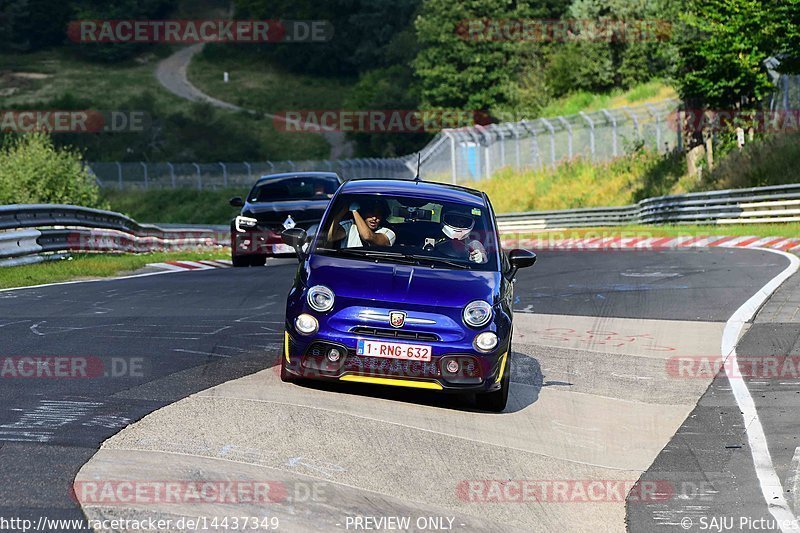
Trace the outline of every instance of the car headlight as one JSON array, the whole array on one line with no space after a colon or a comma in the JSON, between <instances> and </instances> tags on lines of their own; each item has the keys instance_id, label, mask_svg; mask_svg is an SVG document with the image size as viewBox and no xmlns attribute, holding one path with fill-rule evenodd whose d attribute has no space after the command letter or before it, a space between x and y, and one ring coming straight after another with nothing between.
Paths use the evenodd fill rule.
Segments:
<instances>
[{"instance_id":1,"label":"car headlight","mask_svg":"<svg viewBox=\"0 0 800 533\"><path fill-rule=\"evenodd\" d=\"M254 218L242 216L237 216L235 220L235 227L238 232L243 232L246 230L243 228L252 228L256 226L258 222L258 220Z\"/></svg>"},{"instance_id":2,"label":"car headlight","mask_svg":"<svg viewBox=\"0 0 800 533\"><path fill-rule=\"evenodd\" d=\"M320 285L309 288L307 295L307 301L310 307L316 311L321 312L326 312L333 308L334 302L334 293L329 288Z\"/></svg>"},{"instance_id":3,"label":"car headlight","mask_svg":"<svg viewBox=\"0 0 800 533\"><path fill-rule=\"evenodd\" d=\"M476 349L482 352L489 352L493 350L497 347L498 343L498 338L496 334L492 332L483 332L476 336L474 340L474 345Z\"/></svg>"},{"instance_id":4,"label":"car headlight","mask_svg":"<svg viewBox=\"0 0 800 533\"><path fill-rule=\"evenodd\" d=\"M295 318L295 327L300 334L308 335L312 334L316 332L318 328L318 322L315 317L308 314L302 314Z\"/></svg>"},{"instance_id":5,"label":"car headlight","mask_svg":"<svg viewBox=\"0 0 800 533\"><path fill-rule=\"evenodd\" d=\"M480 300L476 300L466 305L463 312L463 320L468 326L475 327L482 327L489 323L492 317L492 309L491 305L484 301Z\"/></svg>"}]
</instances>

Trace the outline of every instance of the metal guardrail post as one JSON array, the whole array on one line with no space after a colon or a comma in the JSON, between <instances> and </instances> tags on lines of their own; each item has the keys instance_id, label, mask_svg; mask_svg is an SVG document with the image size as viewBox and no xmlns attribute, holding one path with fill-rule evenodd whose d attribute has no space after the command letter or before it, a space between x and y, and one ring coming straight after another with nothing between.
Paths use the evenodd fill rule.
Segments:
<instances>
[{"instance_id":1,"label":"metal guardrail post","mask_svg":"<svg viewBox=\"0 0 800 533\"><path fill-rule=\"evenodd\" d=\"M615 117L606 109L602 109L601 111L607 119L611 122L612 126L612 153L615 158L618 156L618 132L617 121Z\"/></svg>"},{"instance_id":2,"label":"metal guardrail post","mask_svg":"<svg viewBox=\"0 0 800 533\"><path fill-rule=\"evenodd\" d=\"M550 132L550 143L551 161L551 165L554 170L556 167L555 138L555 129L553 125L545 118L540 118L541 121Z\"/></svg>"},{"instance_id":3,"label":"metal guardrail post","mask_svg":"<svg viewBox=\"0 0 800 533\"><path fill-rule=\"evenodd\" d=\"M169 162L165 163L167 164L170 170L171 182L173 190L174 189L176 189L176 178L174 170L174 165Z\"/></svg>"},{"instance_id":4,"label":"metal guardrail post","mask_svg":"<svg viewBox=\"0 0 800 533\"><path fill-rule=\"evenodd\" d=\"M568 121L562 116L556 117L568 132L568 156L571 161L573 158L573 132L572 127Z\"/></svg>"},{"instance_id":5,"label":"metal guardrail post","mask_svg":"<svg viewBox=\"0 0 800 533\"><path fill-rule=\"evenodd\" d=\"M580 112L579 115L588 123L590 130L590 149L591 159L594 160L596 155L595 125L593 120L584 112Z\"/></svg>"}]
</instances>

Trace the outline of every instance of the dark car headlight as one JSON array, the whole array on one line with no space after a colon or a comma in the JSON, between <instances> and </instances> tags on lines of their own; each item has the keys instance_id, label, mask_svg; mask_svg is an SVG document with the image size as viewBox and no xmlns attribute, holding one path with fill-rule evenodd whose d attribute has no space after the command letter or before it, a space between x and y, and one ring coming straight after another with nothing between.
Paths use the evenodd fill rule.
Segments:
<instances>
[{"instance_id":1,"label":"dark car headlight","mask_svg":"<svg viewBox=\"0 0 800 533\"><path fill-rule=\"evenodd\" d=\"M333 308L335 298L334 293L328 287L321 285L310 287L307 294L307 301L310 307L316 311L321 312L326 312Z\"/></svg>"},{"instance_id":2,"label":"dark car headlight","mask_svg":"<svg viewBox=\"0 0 800 533\"><path fill-rule=\"evenodd\" d=\"M245 229L253 228L257 226L258 220L254 218L242 216L237 216L235 220L235 227L238 232L245 232Z\"/></svg>"},{"instance_id":3,"label":"dark car headlight","mask_svg":"<svg viewBox=\"0 0 800 533\"><path fill-rule=\"evenodd\" d=\"M476 300L466 305L463 311L463 320L467 326L478 328L478 327L482 327L489 323L492 317L492 306L483 300Z\"/></svg>"}]
</instances>

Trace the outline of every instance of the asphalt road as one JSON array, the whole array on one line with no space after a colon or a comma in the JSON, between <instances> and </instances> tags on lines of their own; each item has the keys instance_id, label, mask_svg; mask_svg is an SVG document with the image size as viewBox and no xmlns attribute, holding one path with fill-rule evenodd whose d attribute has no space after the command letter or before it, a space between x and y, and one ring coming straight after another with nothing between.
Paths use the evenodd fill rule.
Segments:
<instances>
[{"instance_id":1,"label":"asphalt road","mask_svg":"<svg viewBox=\"0 0 800 533\"><path fill-rule=\"evenodd\" d=\"M195 392L275 365L282 336L284 301L295 267L293 260L271 262L266 269L231 269L184 273L0 292L0 355L7 357L34 356L86 357L93 369L101 368L97 377L80 379L5 377L0 380L0 516L82 517L79 508L70 495L70 485L78 469L93 455L103 441L150 412ZM548 314L686 321L724 322L744 301L786 266L785 261L773 254L758 251L696 250L667 252L542 252L536 268L520 273L516 287L517 311ZM415 401L403 393L399 399L408 402Z\"/></svg>"}]
</instances>

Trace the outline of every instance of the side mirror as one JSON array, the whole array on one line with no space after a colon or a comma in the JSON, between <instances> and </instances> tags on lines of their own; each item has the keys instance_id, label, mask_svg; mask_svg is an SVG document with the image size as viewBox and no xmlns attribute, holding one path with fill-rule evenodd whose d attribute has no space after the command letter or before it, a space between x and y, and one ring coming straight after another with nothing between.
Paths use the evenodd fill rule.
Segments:
<instances>
[{"instance_id":1,"label":"side mirror","mask_svg":"<svg viewBox=\"0 0 800 533\"><path fill-rule=\"evenodd\" d=\"M242 198L240 197L234 197L229 200L229 204L233 207L242 207L244 206L244 202Z\"/></svg>"},{"instance_id":2,"label":"side mirror","mask_svg":"<svg viewBox=\"0 0 800 533\"><path fill-rule=\"evenodd\" d=\"M514 249L509 252L509 261L511 265L511 270L508 278L513 280L516 274L519 269L533 266L537 259L536 254L530 251L521 249Z\"/></svg>"},{"instance_id":3,"label":"side mirror","mask_svg":"<svg viewBox=\"0 0 800 533\"><path fill-rule=\"evenodd\" d=\"M296 251L299 261L302 262L304 258L304 254L302 248L308 240L308 236L305 230L301 228L294 227L294 228L285 229L281 234L282 239L285 244L292 247Z\"/></svg>"}]
</instances>

